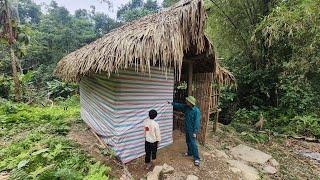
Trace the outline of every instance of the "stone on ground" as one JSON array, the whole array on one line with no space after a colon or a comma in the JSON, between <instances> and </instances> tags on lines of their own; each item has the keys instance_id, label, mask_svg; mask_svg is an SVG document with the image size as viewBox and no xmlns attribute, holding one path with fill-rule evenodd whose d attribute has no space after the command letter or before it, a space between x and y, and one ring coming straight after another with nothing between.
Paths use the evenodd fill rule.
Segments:
<instances>
[{"instance_id":1,"label":"stone on ground","mask_svg":"<svg viewBox=\"0 0 320 180\"><path fill-rule=\"evenodd\" d=\"M163 168L161 172L163 174L170 174L174 172L174 168L173 167L168 165L168 164L165 163L163 166Z\"/></svg>"},{"instance_id":2,"label":"stone on ground","mask_svg":"<svg viewBox=\"0 0 320 180\"><path fill-rule=\"evenodd\" d=\"M10 173L2 172L0 174L0 180L8 180L10 175L8 174Z\"/></svg>"},{"instance_id":3,"label":"stone on ground","mask_svg":"<svg viewBox=\"0 0 320 180\"><path fill-rule=\"evenodd\" d=\"M235 160L228 160L227 162L232 166L237 169L241 170L241 173L244 179L247 180L256 180L260 179L259 172L254 168L248 165L243 162Z\"/></svg>"},{"instance_id":4,"label":"stone on ground","mask_svg":"<svg viewBox=\"0 0 320 180\"><path fill-rule=\"evenodd\" d=\"M163 166L155 166L152 172L148 173L147 178L147 180L159 180L159 177L161 172L163 168Z\"/></svg>"},{"instance_id":5,"label":"stone on ground","mask_svg":"<svg viewBox=\"0 0 320 180\"><path fill-rule=\"evenodd\" d=\"M269 160L272 166L277 167L280 165L276 160L272 158L272 159Z\"/></svg>"},{"instance_id":6,"label":"stone on ground","mask_svg":"<svg viewBox=\"0 0 320 180\"><path fill-rule=\"evenodd\" d=\"M263 164L267 162L268 160L272 158L273 157L261 151L247 146L242 144L239 145L235 147L230 150L231 153L234 157L242 159L242 160L254 163Z\"/></svg>"},{"instance_id":7,"label":"stone on ground","mask_svg":"<svg viewBox=\"0 0 320 180\"><path fill-rule=\"evenodd\" d=\"M263 172L269 174L273 174L277 173L277 169L272 166L268 165L263 168Z\"/></svg>"},{"instance_id":8,"label":"stone on ground","mask_svg":"<svg viewBox=\"0 0 320 180\"><path fill-rule=\"evenodd\" d=\"M241 173L241 170L235 167L230 167L229 169L234 173L239 174L237 173Z\"/></svg>"},{"instance_id":9,"label":"stone on ground","mask_svg":"<svg viewBox=\"0 0 320 180\"><path fill-rule=\"evenodd\" d=\"M165 174L162 176L162 180L185 180L186 174L185 174L182 172L175 172L172 174Z\"/></svg>"},{"instance_id":10,"label":"stone on ground","mask_svg":"<svg viewBox=\"0 0 320 180\"><path fill-rule=\"evenodd\" d=\"M120 180L131 180L133 179L125 174L123 174L120 178ZM1 178L0 177L0 179L1 179Z\"/></svg>"},{"instance_id":11,"label":"stone on ground","mask_svg":"<svg viewBox=\"0 0 320 180\"><path fill-rule=\"evenodd\" d=\"M214 152L215 156L219 158L223 158L227 159L230 157L223 151L222 151L215 149Z\"/></svg>"},{"instance_id":12,"label":"stone on ground","mask_svg":"<svg viewBox=\"0 0 320 180\"><path fill-rule=\"evenodd\" d=\"M188 175L187 178L187 180L198 180L199 178L197 176L193 175Z\"/></svg>"},{"instance_id":13,"label":"stone on ground","mask_svg":"<svg viewBox=\"0 0 320 180\"><path fill-rule=\"evenodd\" d=\"M300 152L300 154L304 156L309 158L318 162L320 162L320 153L316 152Z\"/></svg>"}]
</instances>

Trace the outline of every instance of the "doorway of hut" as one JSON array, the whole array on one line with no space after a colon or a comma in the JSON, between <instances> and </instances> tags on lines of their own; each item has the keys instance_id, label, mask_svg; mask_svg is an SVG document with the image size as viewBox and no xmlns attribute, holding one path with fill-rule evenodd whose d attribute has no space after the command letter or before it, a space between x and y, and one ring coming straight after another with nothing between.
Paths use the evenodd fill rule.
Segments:
<instances>
[{"instance_id":1,"label":"doorway of hut","mask_svg":"<svg viewBox=\"0 0 320 180\"><path fill-rule=\"evenodd\" d=\"M174 102L186 104L186 97L190 95L194 96L197 100L197 105L200 110L201 114L201 123L200 132L197 138L200 144L204 145L206 141L207 129L208 124L210 117L210 106L212 106L212 90L213 72L207 73L201 73L194 70L196 68L195 64L191 61L187 62L184 62L182 67L180 79L176 79L174 85L174 91L173 96ZM173 114L173 129L174 131L178 130L184 133L184 116L183 112L174 109Z\"/></svg>"}]
</instances>

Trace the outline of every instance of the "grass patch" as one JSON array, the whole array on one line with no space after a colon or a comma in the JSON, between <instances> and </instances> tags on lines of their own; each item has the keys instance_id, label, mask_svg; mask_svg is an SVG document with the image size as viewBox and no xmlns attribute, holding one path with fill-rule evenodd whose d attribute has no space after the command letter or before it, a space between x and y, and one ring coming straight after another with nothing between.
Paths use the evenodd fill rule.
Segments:
<instances>
[{"instance_id":1,"label":"grass patch","mask_svg":"<svg viewBox=\"0 0 320 180\"><path fill-rule=\"evenodd\" d=\"M0 106L0 116L1 128L0 137L4 144L1 144L0 157L0 172L5 171L10 173L10 179L108 179L108 175L111 170L110 168L97 162L80 149L77 144L66 138L66 134L69 132L71 125L79 120L79 105L73 102L64 101L64 106L59 105L51 107L31 106L24 104L17 104L9 102L2 103ZM65 105L69 103L68 110L64 110Z\"/></svg>"}]
</instances>

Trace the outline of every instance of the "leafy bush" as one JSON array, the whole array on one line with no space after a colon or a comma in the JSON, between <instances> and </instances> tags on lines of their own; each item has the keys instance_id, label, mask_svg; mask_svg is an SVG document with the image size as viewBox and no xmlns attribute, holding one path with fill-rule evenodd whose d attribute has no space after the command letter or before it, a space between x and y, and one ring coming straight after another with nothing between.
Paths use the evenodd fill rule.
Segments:
<instances>
[{"instance_id":1,"label":"leafy bush","mask_svg":"<svg viewBox=\"0 0 320 180\"><path fill-rule=\"evenodd\" d=\"M12 90L12 86L13 86L11 78L9 78L5 76L1 75L0 78L0 96L1 98L5 98L8 99Z\"/></svg>"},{"instance_id":2,"label":"leafy bush","mask_svg":"<svg viewBox=\"0 0 320 180\"><path fill-rule=\"evenodd\" d=\"M79 97L75 96L63 102L69 105L68 110L64 110L64 108L60 106L49 107L31 106L24 104L16 104L9 101L4 101L0 106L0 113L2 133L0 133L0 138L5 139L7 143L0 150L0 171L10 171L10 179L93 179L108 179L108 174L111 168L96 162L78 147L78 145L65 137L69 130L73 121L79 119L79 107L78 103Z\"/></svg>"},{"instance_id":3,"label":"leafy bush","mask_svg":"<svg viewBox=\"0 0 320 180\"><path fill-rule=\"evenodd\" d=\"M235 112L234 119L235 121L240 122L251 125L254 125L259 119L260 114L265 114L265 112L261 110L248 110L244 108L242 108Z\"/></svg>"},{"instance_id":4,"label":"leafy bush","mask_svg":"<svg viewBox=\"0 0 320 180\"><path fill-rule=\"evenodd\" d=\"M57 106L55 106L51 108L47 107L33 106L29 106L25 104L13 104L9 102L0 107L0 113L7 116L1 122L7 125L10 125L10 123L16 123L14 124L31 122L38 123L43 123L43 122L47 123L51 122L52 123L64 121L66 118L79 116L79 108L77 107L72 107L70 108L66 111L63 110L63 107Z\"/></svg>"},{"instance_id":5,"label":"leafy bush","mask_svg":"<svg viewBox=\"0 0 320 180\"><path fill-rule=\"evenodd\" d=\"M296 116L293 118L283 120L288 124L278 129L283 132L288 132L291 134L295 134L307 136L311 137L314 136L317 138L320 138L320 118L313 116L310 115L306 116Z\"/></svg>"},{"instance_id":6,"label":"leafy bush","mask_svg":"<svg viewBox=\"0 0 320 180\"><path fill-rule=\"evenodd\" d=\"M219 115L219 122L220 122L226 125L230 123L232 120L235 113L237 109L237 103L236 98L237 96L235 88L228 86L221 86L220 85L221 92L219 100L219 108L222 110ZM218 88L219 86L215 86Z\"/></svg>"},{"instance_id":7,"label":"leafy bush","mask_svg":"<svg viewBox=\"0 0 320 180\"><path fill-rule=\"evenodd\" d=\"M78 85L72 83L70 84L56 80L52 80L54 81L47 82L47 85L50 95L51 98L55 98L60 97L67 98L75 94L78 87Z\"/></svg>"},{"instance_id":8,"label":"leafy bush","mask_svg":"<svg viewBox=\"0 0 320 180\"><path fill-rule=\"evenodd\" d=\"M256 110L252 110L240 109L236 112L234 117L234 121L231 125L235 128L237 132L244 132L244 131L248 132L259 119L260 113L262 114L266 120L264 125L264 129L270 130L278 133L290 135L302 135L304 136L320 138L320 130L319 128L320 124L320 120L319 115L315 114L311 115L307 115L295 116L294 114L282 113L280 109L272 108L274 109Z\"/></svg>"}]
</instances>

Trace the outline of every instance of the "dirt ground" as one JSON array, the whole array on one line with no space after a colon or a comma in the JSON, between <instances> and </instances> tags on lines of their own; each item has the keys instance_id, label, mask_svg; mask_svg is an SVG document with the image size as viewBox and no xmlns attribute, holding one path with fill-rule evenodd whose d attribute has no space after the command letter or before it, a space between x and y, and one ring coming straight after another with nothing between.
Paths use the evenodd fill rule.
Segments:
<instances>
[{"instance_id":1,"label":"dirt ground","mask_svg":"<svg viewBox=\"0 0 320 180\"><path fill-rule=\"evenodd\" d=\"M183 153L186 151L186 147L184 138L184 134L179 131L174 131L174 143L168 147L160 149L158 153L158 159L156 163L159 165L166 163L171 166L175 168L175 173L170 176L171 179L185 179L189 175L195 175L202 179L217 179L221 180L226 179L230 180L235 179L239 179L237 175L233 173L229 170L229 165L225 162L213 157L208 153L204 153L205 151L202 146L199 149L201 160L201 167L194 167L192 158L188 157L184 157ZM88 129L84 124L80 123L75 125L74 126L69 134L69 138L75 141L87 152L96 159L107 164L112 167L111 176L117 179L121 177L124 172L122 167L120 163L115 160L101 154L98 147L99 143L95 137ZM148 172L145 168L144 163L144 159L145 158L141 157L127 164L128 169L134 178L134 179L138 179L142 178L146 176Z\"/></svg>"},{"instance_id":2,"label":"dirt ground","mask_svg":"<svg viewBox=\"0 0 320 180\"><path fill-rule=\"evenodd\" d=\"M262 175L261 179L311 179L320 180L320 165L313 161L299 155L298 152L301 150L310 150L314 152L319 152L320 148L320 143L311 143L289 139L285 139L280 142L271 142L267 144L256 144L242 141L239 137L239 134L234 134L233 132L219 130L221 131L214 135L209 133L207 137L207 143L206 147L200 146L199 149L201 160L201 165L199 168L194 166L192 158L186 157L183 154L186 150L184 134L179 131L174 131L174 143L167 147L159 150L157 164L162 165L166 163L175 169L174 173L167 179L185 179L189 175L195 175L201 179L214 179L225 180L242 179L239 175L234 173L230 170L230 166L224 159L214 155L214 151L218 150L224 152L228 155L229 149L239 144L245 144L270 154L280 163L279 171L273 175ZM97 160L106 164L112 168L111 177L118 179L126 172L123 165L113 158L109 156L103 155L99 149L99 142L96 138L90 131L84 123L79 123L74 125L68 137L79 144L81 148ZM144 156L125 165L134 179L145 178L148 172L145 168L144 163Z\"/></svg>"}]
</instances>

